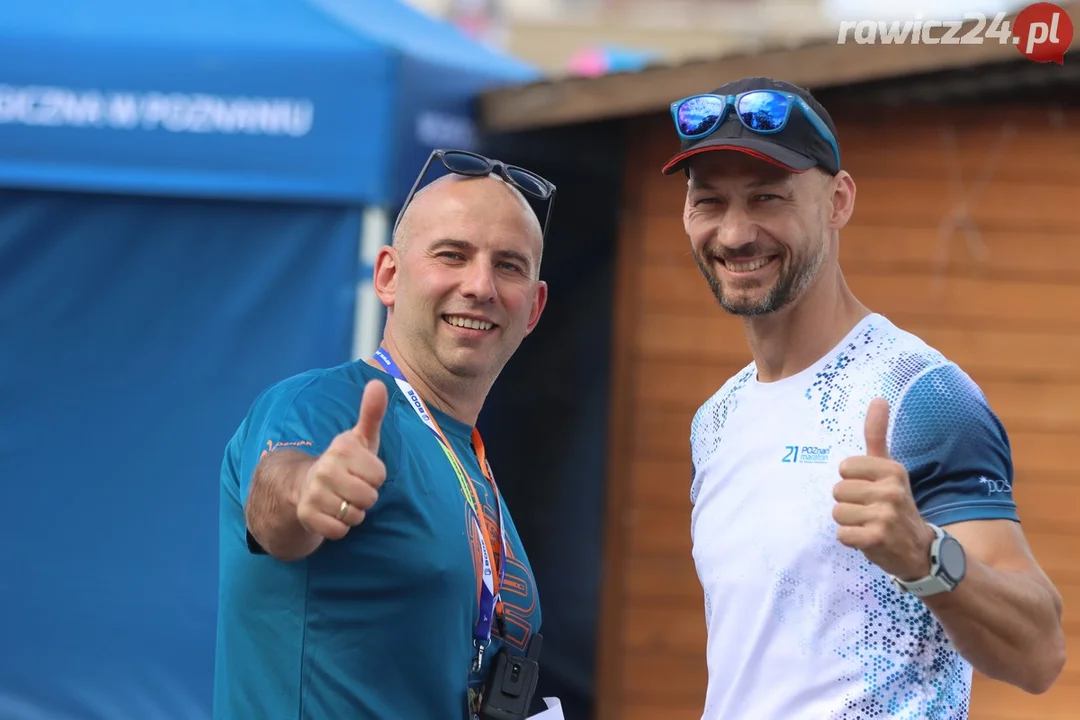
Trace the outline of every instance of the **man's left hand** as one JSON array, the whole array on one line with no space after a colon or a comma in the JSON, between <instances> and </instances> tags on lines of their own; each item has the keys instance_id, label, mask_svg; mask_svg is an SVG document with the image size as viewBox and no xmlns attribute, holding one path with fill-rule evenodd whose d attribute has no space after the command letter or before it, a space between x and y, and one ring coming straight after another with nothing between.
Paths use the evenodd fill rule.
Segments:
<instances>
[{"instance_id":1,"label":"man's left hand","mask_svg":"<svg viewBox=\"0 0 1080 720\"><path fill-rule=\"evenodd\" d=\"M923 520L915 503L907 470L890 456L886 442L889 414L888 401L877 397L869 406L865 422L866 455L846 458L839 466L839 474L843 478L834 488L833 497L837 501L832 516L839 525L837 537L842 544L861 551L868 559L887 573L906 581L920 579L930 573L929 549L935 535L931 527Z\"/></svg>"}]
</instances>

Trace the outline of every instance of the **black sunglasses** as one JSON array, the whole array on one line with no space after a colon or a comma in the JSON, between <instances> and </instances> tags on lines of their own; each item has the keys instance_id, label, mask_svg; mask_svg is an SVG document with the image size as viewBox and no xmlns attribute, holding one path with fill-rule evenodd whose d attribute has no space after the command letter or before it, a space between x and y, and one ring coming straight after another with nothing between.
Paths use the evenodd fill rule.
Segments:
<instances>
[{"instance_id":1,"label":"black sunglasses","mask_svg":"<svg viewBox=\"0 0 1080 720\"><path fill-rule=\"evenodd\" d=\"M554 184L531 171L474 153L462 150L436 149L430 155L408 194L395 221L393 232L395 232L405 212L420 186L434 159L439 159L446 169L454 174L471 177L481 177L496 172L503 180L529 197L547 202L547 212L542 227L542 237L546 240L546 233L551 218L556 188Z\"/></svg>"}]
</instances>

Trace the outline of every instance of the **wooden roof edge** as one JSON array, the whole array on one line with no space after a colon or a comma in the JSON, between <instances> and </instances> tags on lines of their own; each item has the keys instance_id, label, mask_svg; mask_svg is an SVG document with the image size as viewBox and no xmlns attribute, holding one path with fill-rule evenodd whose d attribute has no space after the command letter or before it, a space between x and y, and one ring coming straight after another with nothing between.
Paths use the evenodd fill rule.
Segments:
<instances>
[{"instance_id":1,"label":"wooden roof edge","mask_svg":"<svg viewBox=\"0 0 1080 720\"><path fill-rule=\"evenodd\" d=\"M841 45L835 37L813 37L797 44L766 46L706 59L691 59L674 64L657 64L638 71L614 73L595 78L563 77L492 90L480 96L480 123L486 132L507 132L607 120L665 111L674 99L707 90L739 77L752 76L776 77L814 90L931 72L975 67L1023 57L1014 43L988 39L976 44L860 44L851 39ZM1080 26L1080 2L1058 3L1067 13L1075 30ZM960 37L976 24L971 20L955 36ZM1012 28L1016 15L1007 17Z\"/></svg>"}]
</instances>

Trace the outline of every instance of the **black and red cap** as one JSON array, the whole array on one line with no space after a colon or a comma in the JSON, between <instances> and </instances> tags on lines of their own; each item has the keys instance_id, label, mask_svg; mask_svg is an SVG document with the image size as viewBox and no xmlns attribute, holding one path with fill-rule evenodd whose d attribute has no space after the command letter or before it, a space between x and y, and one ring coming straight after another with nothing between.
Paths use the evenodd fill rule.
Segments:
<instances>
[{"instance_id":1,"label":"black and red cap","mask_svg":"<svg viewBox=\"0 0 1080 720\"><path fill-rule=\"evenodd\" d=\"M662 167L663 174L669 175L681 169L686 170L689 160L702 153L720 150L731 150L745 153L795 172L803 172L817 166L834 175L840 171L838 136L834 123L825 108L805 89L787 82L763 77L751 77L732 82L713 90L710 94L725 96L735 96L754 90L773 90L791 94L803 100L816 115L832 135L836 148L799 106L791 108L787 121L781 131L762 133L746 127L737 115L734 108L729 108L722 122L713 132L699 139L681 141L681 150Z\"/></svg>"}]
</instances>

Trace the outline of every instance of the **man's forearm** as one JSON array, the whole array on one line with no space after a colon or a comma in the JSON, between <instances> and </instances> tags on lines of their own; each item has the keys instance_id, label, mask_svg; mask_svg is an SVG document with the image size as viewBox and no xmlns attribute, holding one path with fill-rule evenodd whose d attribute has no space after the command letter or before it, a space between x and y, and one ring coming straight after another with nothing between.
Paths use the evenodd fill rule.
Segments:
<instances>
[{"instance_id":1,"label":"man's forearm","mask_svg":"<svg viewBox=\"0 0 1080 720\"><path fill-rule=\"evenodd\" d=\"M245 507L245 516L248 530L266 553L280 560L291 561L307 557L319 547L323 538L304 529L297 519L297 506L301 488L308 470L316 459L303 452L292 450L280 450L262 459L255 471Z\"/></svg>"},{"instance_id":2,"label":"man's forearm","mask_svg":"<svg viewBox=\"0 0 1080 720\"><path fill-rule=\"evenodd\" d=\"M965 578L954 591L924 598L924 602L939 620L954 646L977 670L988 677L1014 685L1029 693L1044 693L1058 677L1065 660L1064 637L1061 626L1062 602L1053 586L1027 572L999 570L969 557Z\"/></svg>"}]
</instances>

